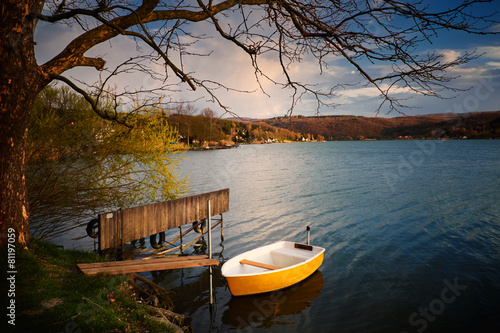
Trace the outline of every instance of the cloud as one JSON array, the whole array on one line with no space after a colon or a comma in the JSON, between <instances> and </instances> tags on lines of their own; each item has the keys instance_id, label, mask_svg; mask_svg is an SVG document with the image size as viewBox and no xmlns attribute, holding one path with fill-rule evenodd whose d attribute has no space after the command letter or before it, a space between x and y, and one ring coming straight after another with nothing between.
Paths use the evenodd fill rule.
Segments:
<instances>
[{"instance_id":1,"label":"cloud","mask_svg":"<svg viewBox=\"0 0 500 333\"><path fill-rule=\"evenodd\" d=\"M477 52L480 54L484 53L483 57L486 58L491 59L500 60L500 46L484 46L477 48Z\"/></svg>"},{"instance_id":2,"label":"cloud","mask_svg":"<svg viewBox=\"0 0 500 333\"><path fill-rule=\"evenodd\" d=\"M438 52L443 55L443 62L450 62L454 61L459 58L461 54L459 51L453 50L442 50Z\"/></svg>"},{"instance_id":3,"label":"cloud","mask_svg":"<svg viewBox=\"0 0 500 333\"><path fill-rule=\"evenodd\" d=\"M345 92L342 92L342 95L346 97L356 98L365 97L376 97L381 95L380 90L373 86L374 87L367 87L347 89ZM393 95L400 94L418 94L411 89L407 87L399 87L395 86L391 87L387 84L381 84L379 88L383 91L387 91L390 87L390 91Z\"/></svg>"},{"instance_id":4,"label":"cloud","mask_svg":"<svg viewBox=\"0 0 500 333\"><path fill-rule=\"evenodd\" d=\"M70 26L59 24L52 24L40 21L37 25L34 37L36 43L35 48L35 53L38 64L42 64L51 59L59 53L75 38L81 34L81 29L76 26Z\"/></svg>"},{"instance_id":5,"label":"cloud","mask_svg":"<svg viewBox=\"0 0 500 333\"><path fill-rule=\"evenodd\" d=\"M358 88L348 89L345 91L341 93L343 97L351 98L368 97L374 97L380 95L380 91L375 87L366 87L362 88Z\"/></svg>"},{"instance_id":6,"label":"cloud","mask_svg":"<svg viewBox=\"0 0 500 333\"><path fill-rule=\"evenodd\" d=\"M496 67L494 68L500 69L500 62L487 62L486 64L491 67Z\"/></svg>"},{"instance_id":7,"label":"cloud","mask_svg":"<svg viewBox=\"0 0 500 333\"><path fill-rule=\"evenodd\" d=\"M497 25L492 25L489 30L493 32L500 32L500 24L495 24Z\"/></svg>"}]
</instances>

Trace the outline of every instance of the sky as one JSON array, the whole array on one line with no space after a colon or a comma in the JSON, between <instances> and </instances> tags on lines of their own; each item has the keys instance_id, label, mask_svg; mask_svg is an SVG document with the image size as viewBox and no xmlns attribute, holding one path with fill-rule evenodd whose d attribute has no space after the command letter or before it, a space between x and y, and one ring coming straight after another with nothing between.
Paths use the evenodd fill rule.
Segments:
<instances>
[{"instance_id":1,"label":"sky","mask_svg":"<svg viewBox=\"0 0 500 333\"><path fill-rule=\"evenodd\" d=\"M500 34L484 36L449 31L440 35L416 51L423 53L436 51L443 54L445 59L453 60L466 52L476 51L481 57L469 63L449 70L449 75L458 78L449 84L464 91L446 93L447 100L413 94L403 89L395 96L409 99L404 102L414 108L401 110L407 115L417 115L455 112L500 111ZM220 38L208 38L194 45L195 52L211 55L202 57L183 57L181 66L201 79L216 81L240 91L228 91L222 88L215 91L219 100L239 117L268 118L286 115L289 109L292 92L263 79L258 83L248 55L231 43ZM327 58L328 64L320 74L317 61L309 57L304 57L303 62L290 65L289 72L294 80L326 87L344 83L362 82L354 86L347 86L337 91L338 95L330 101L336 108L319 108L319 115L343 115L374 116L381 101L375 88L366 85L353 66L340 57ZM36 48L35 52L38 63L42 64L53 57L82 32L77 26L55 25L40 22L35 33ZM108 70L128 59L136 49L136 44L132 39L122 36L97 46L85 55L103 57L107 62ZM193 92L185 83L179 91L165 93L167 97L177 101L187 101L200 110L210 108L219 116L225 112L200 88ZM119 78L111 83L120 88L133 89L157 87L159 83L141 72ZM260 67L271 79L283 82L284 78L278 60L264 55L259 61ZM312 96L304 96L292 111L294 115L314 116L318 113L317 105ZM77 68L63 74L67 77L89 83L96 81L100 74L92 68ZM500 0L480 8L481 13L491 13L500 10ZM200 24L193 27L197 33L211 32L212 26L205 24ZM392 117L401 115L394 111L388 114L384 108L377 116ZM453 0L440 0L438 6L450 6L458 2ZM164 72L164 67L155 64L154 69L159 72ZM177 84L177 78L171 74L169 80ZM500 33L500 24L492 28ZM180 65L180 59L173 59ZM500 22L500 14L495 15Z\"/></svg>"}]
</instances>

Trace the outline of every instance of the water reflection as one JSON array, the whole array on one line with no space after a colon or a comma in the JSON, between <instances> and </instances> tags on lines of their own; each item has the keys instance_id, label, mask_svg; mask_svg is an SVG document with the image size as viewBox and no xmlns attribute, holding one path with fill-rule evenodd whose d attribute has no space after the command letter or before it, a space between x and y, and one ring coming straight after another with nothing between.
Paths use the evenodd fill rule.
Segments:
<instances>
[{"instance_id":1,"label":"water reflection","mask_svg":"<svg viewBox=\"0 0 500 333\"><path fill-rule=\"evenodd\" d=\"M232 297L227 304L227 310L223 313L222 318L223 323L237 329L243 329L249 326L261 328L266 328L278 325L284 325L296 323L291 315L300 313L311 306L312 301L319 296L324 285L323 275L321 271L317 271L305 280L289 288L269 293L259 295L238 297Z\"/></svg>"}]
</instances>

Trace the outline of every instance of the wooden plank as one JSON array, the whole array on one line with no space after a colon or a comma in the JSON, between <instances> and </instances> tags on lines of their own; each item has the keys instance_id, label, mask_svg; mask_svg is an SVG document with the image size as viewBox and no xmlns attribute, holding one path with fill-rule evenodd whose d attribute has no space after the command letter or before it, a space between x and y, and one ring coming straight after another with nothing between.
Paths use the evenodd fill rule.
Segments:
<instances>
[{"instance_id":1,"label":"wooden plank","mask_svg":"<svg viewBox=\"0 0 500 333\"><path fill-rule=\"evenodd\" d=\"M154 261L169 262L184 261L197 260L208 259L208 255L193 255L191 256L184 256L168 257L156 258L149 260L129 260L106 262L84 263L77 264L79 267L90 268L108 267L129 266L134 266L134 265L138 266L153 262Z\"/></svg>"},{"instance_id":2,"label":"wooden plank","mask_svg":"<svg viewBox=\"0 0 500 333\"><path fill-rule=\"evenodd\" d=\"M244 264L262 268L266 269L271 270L281 269L282 267L271 265L254 261L246 259L242 259L240 262L240 264Z\"/></svg>"},{"instance_id":3,"label":"wooden plank","mask_svg":"<svg viewBox=\"0 0 500 333\"><path fill-rule=\"evenodd\" d=\"M175 224L173 222L175 217L172 210L172 203L171 201L167 201L164 206L163 206L166 211L167 224L167 228L164 230L168 230L173 228Z\"/></svg>"},{"instance_id":4,"label":"wooden plank","mask_svg":"<svg viewBox=\"0 0 500 333\"><path fill-rule=\"evenodd\" d=\"M97 268L89 269L81 269L83 273L87 275L108 274L123 274L143 272L164 270L184 268L197 267L216 265L219 264L219 261L215 259L205 259L201 260L196 260L183 262L159 263L137 266L128 266L106 267Z\"/></svg>"},{"instance_id":5,"label":"wooden plank","mask_svg":"<svg viewBox=\"0 0 500 333\"><path fill-rule=\"evenodd\" d=\"M119 274L136 273L141 272L174 269L194 267L208 266L215 265L219 264L219 261L215 259L200 259L202 260L183 261L179 261L167 263L151 263L144 265L136 266L138 265L128 266L117 266L94 268L87 269L85 268L81 268L82 272L83 272L87 275L108 274Z\"/></svg>"},{"instance_id":6,"label":"wooden plank","mask_svg":"<svg viewBox=\"0 0 500 333\"><path fill-rule=\"evenodd\" d=\"M160 219L159 224L160 230L166 230L170 229L169 225L168 210L168 205L169 201L165 202L163 202L159 205L160 215Z\"/></svg>"},{"instance_id":7,"label":"wooden plank","mask_svg":"<svg viewBox=\"0 0 500 333\"><path fill-rule=\"evenodd\" d=\"M163 270L196 267L218 265L219 261L215 259L201 258L186 260L170 260L173 258L160 258L145 261L141 260L129 260L130 264L126 265L122 265L125 262L101 263L102 264L107 264L99 267L95 267L90 264L79 264L77 265L85 275L110 274L119 274L136 273L141 272Z\"/></svg>"},{"instance_id":8,"label":"wooden plank","mask_svg":"<svg viewBox=\"0 0 500 333\"><path fill-rule=\"evenodd\" d=\"M118 211L99 215L99 245L101 250L104 249L118 246L120 242L119 240L120 230L118 227Z\"/></svg>"}]
</instances>

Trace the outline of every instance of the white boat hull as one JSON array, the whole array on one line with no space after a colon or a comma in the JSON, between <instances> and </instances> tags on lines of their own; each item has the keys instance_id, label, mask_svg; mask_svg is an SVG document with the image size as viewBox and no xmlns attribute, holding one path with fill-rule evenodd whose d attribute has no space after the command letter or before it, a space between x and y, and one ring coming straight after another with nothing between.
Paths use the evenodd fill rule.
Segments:
<instances>
[{"instance_id":1,"label":"white boat hull","mask_svg":"<svg viewBox=\"0 0 500 333\"><path fill-rule=\"evenodd\" d=\"M263 293L272 291L288 287L305 279L317 270L322 264L325 249L320 247L304 245L286 241L282 241L268 245L243 253L229 260L222 267L222 274L227 280L231 293L236 296ZM249 264L239 263L242 261L251 263ZM257 264L263 264L258 267Z\"/></svg>"}]
</instances>

